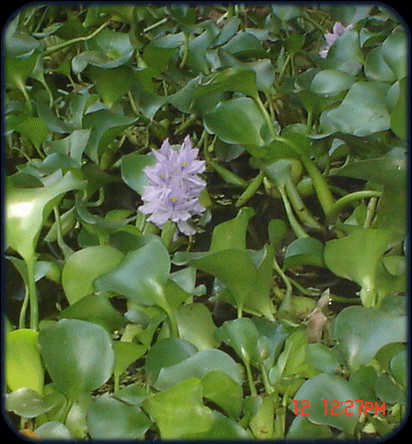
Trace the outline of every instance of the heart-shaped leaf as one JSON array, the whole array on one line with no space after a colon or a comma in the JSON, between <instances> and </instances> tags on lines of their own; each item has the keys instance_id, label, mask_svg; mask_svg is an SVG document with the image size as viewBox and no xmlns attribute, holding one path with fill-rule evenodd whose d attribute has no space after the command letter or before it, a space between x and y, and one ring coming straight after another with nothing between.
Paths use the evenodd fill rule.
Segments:
<instances>
[{"instance_id":1,"label":"heart-shaped leaf","mask_svg":"<svg viewBox=\"0 0 412 444\"><path fill-rule=\"evenodd\" d=\"M323 112L320 117L320 124L324 132L341 132L360 137L365 137L377 132L388 130L390 127L390 116L386 106L385 100L388 87L387 83L375 82L356 82L351 87L342 103L337 107Z\"/></svg>"},{"instance_id":2,"label":"heart-shaped leaf","mask_svg":"<svg viewBox=\"0 0 412 444\"><path fill-rule=\"evenodd\" d=\"M90 406L87 415L87 420L88 430L92 439L105 440L131 440L142 439L145 433L149 428L152 422L139 407L125 403L117 399L110 397L107 393L93 400Z\"/></svg>"},{"instance_id":3,"label":"heart-shaped leaf","mask_svg":"<svg viewBox=\"0 0 412 444\"><path fill-rule=\"evenodd\" d=\"M74 400L81 393L91 391L99 387L107 381L113 372L114 362L114 354L111 337L102 326L91 323L73 319L64 319L40 329L39 338L39 343L47 371L58 389L64 393L69 399Z\"/></svg>"},{"instance_id":4,"label":"heart-shaped leaf","mask_svg":"<svg viewBox=\"0 0 412 444\"><path fill-rule=\"evenodd\" d=\"M127 297L140 304L149 305L157 305L167 311L169 308L165 298L164 289L169 277L170 269L170 261L169 254L165 246L160 240L153 240L142 247L127 253L123 260L111 271L101 276L95 281L96 289L100 292L113 291Z\"/></svg>"},{"instance_id":5,"label":"heart-shaped leaf","mask_svg":"<svg viewBox=\"0 0 412 444\"><path fill-rule=\"evenodd\" d=\"M115 268L124 258L124 254L120 251L108 245L88 247L78 251L73 254L67 259L62 272L62 285L66 296L70 304L74 304L85 296L94 292L94 282L98 277Z\"/></svg>"},{"instance_id":6,"label":"heart-shaped leaf","mask_svg":"<svg viewBox=\"0 0 412 444\"><path fill-rule=\"evenodd\" d=\"M200 379L192 378L184 381L165 391L156 394L143 401L143 407L155 421L159 429L160 433L161 439L180 439L189 436L207 432L213 428L214 416L211 410L203 405L202 399L203 391L202 385Z\"/></svg>"},{"instance_id":7,"label":"heart-shaped leaf","mask_svg":"<svg viewBox=\"0 0 412 444\"><path fill-rule=\"evenodd\" d=\"M154 385L156 388L164 390L174 386L182 381L188 380L191 378L199 378L201 379L211 371L219 370L225 373L240 385L242 381L241 373L236 363L228 354L216 349L207 349L198 352L186 359L174 365L162 368Z\"/></svg>"},{"instance_id":8,"label":"heart-shaped leaf","mask_svg":"<svg viewBox=\"0 0 412 444\"><path fill-rule=\"evenodd\" d=\"M376 282L378 266L388 246L392 234L390 230L378 229L358 229L347 237L340 239L332 240L326 243L324 253L324 259L326 264L331 271L340 276L356 282L362 287L361 294L362 303L366 306L371 306L376 304Z\"/></svg>"},{"instance_id":9,"label":"heart-shaped leaf","mask_svg":"<svg viewBox=\"0 0 412 444\"><path fill-rule=\"evenodd\" d=\"M327 425L335 427L345 432L348 437L353 436L355 427L359 420L360 416L358 413L359 402L355 401L361 399L355 387L348 381L342 378L332 374L321 374L306 381L300 388L294 397L298 402L305 401L309 404L305 411L308 415L306 416L307 420L315 424ZM338 405L337 409L331 414L331 407ZM334 405L331 401L335 401ZM345 407L348 407L345 411Z\"/></svg>"},{"instance_id":10,"label":"heart-shaped leaf","mask_svg":"<svg viewBox=\"0 0 412 444\"><path fill-rule=\"evenodd\" d=\"M337 346L346 360L350 368L355 370L361 366L367 364L383 346L395 342L405 342L407 334L407 322L405 316L396 315L379 309L353 306L344 309L339 313L334 323L333 331L333 335L338 342Z\"/></svg>"},{"instance_id":11,"label":"heart-shaped leaf","mask_svg":"<svg viewBox=\"0 0 412 444\"><path fill-rule=\"evenodd\" d=\"M251 98L245 97L240 97L220 102L214 109L209 111L203 116L205 127L209 133L215 134L224 142L236 144L262 146L268 142L267 137L268 128L263 114L256 103ZM241 122L241 124L232 124L235 122Z\"/></svg>"},{"instance_id":12,"label":"heart-shaped leaf","mask_svg":"<svg viewBox=\"0 0 412 444\"><path fill-rule=\"evenodd\" d=\"M260 356L258 346L258 330L250 318L242 318L224 322L222 326L218 330L218 335L224 342L232 347L240 358L247 364L251 363L257 365L260 360Z\"/></svg>"}]
</instances>

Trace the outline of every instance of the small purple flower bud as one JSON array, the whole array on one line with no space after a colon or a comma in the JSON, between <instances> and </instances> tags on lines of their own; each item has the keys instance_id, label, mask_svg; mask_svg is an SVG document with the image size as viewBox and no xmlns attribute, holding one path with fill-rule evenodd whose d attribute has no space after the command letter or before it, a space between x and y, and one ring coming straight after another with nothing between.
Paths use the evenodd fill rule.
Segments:
<instances>
[{"instance_id":1,"label":"small purple flower bud","mask_svg":"<svg viewBox=\"0 0 412 444\"><path fill-rule=\"evenodd\" d=\"M199 196L207 183L198 175L205 171L205 162L197 159L199 150L193 147L188 135L179 149L172 147L167 138L159 150L152 150L157 161L154 165L148 166L143 170L150 181L150 185L145 186L141 197L144 203L137 209L144 214L150 214L148 220L160 228L168 220L175 222L180 232L192 236L196 231L188 222L193 215L200 215L206 210L199 202Z\"/></svg>"}]
</instances>

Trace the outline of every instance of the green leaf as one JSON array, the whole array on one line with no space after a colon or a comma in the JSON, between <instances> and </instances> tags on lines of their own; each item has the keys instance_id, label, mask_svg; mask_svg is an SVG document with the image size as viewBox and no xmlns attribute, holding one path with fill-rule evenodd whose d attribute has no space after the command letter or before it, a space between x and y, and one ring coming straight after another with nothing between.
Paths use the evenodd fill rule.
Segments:
<instances>
[{"instance_id":1,"label":"green leaf","mask_svg":"<svg viewBox=\"0 0 412 444\"><path fill-rule=\"evenodd\" d=\"M405 342L407 328L406 317L392 314L375 308L357 307L354 306L346 308L339 313L334 323L333 330L333 336L338 342L337 346L346 360L350 368L355 370L361 366L367 364L383 346L395 342ZM364 328L367 324L368 328Z\"/></svg>"},{"instance_id":2,"label":"green leaf","mask_svg":"<svg viewBox=\"0 0 412 444\"><path fill-rule=\"evenodd\" d=\"M113 291L124 296L137 303L147 305L157 305L162 308L168 310L168 306L165 298L164 289L169 277L170 269L170 261L169 254L163 243L159 240L153 240L140 248L126 254L124 258L115 268L99 277L95 282L96 290L102 293L108 291Z\"/></svg>"},{"instance_id":3,"label":"green leaf","mask_svg":"<svg viewBox=\"0 0 412 444\"><path fill-rule=\"evenodd\" d=\"M228 249L233 249L246 250L246 232L249 220L256 213L252 208L244 207L239 211L238 215L234 218L218 225L214 228L210 247L208 251L220 251Z\"/></svg>"},{"instance_id":4,"label":"green leaf","mask_svg":"<svg viewBox=\"0 0 412 444\"><path fill-rule=\"evenodd\" d=\"M396 381L404 387L406 387L407 381L407 356L405 350L401 350L391 359L390 364L390 369Z\"/></svg>"},{"instance_id":5,"label":"green leaf","mask_svg":"<svg viewBox=\"0 0 412 444\"><path fill-rule=\"evenodd\" d=\"M312 265L320 267L325 267L323 256L324 245L319 241L317 239L308 237L309 238L299 238L291 242L288 246L285 253L283 268L285 270L302 265Z\"/></svg>"},{"instance_id":6,"label":"green leaf","mask_svg":"<svg viewBox=\"0 0 412 444\"><path fill-rule=\"evenodd\" d=\"M146 346L128 342L114 341L113 344L115 354L114 373L114 377L118 378L126 371L127 367L144 355L147 349Z\"/></svg>"},{"instance_id":7,"label":"green leaf","mask_svg":"<svg viewBox=\"0 0 412 444\"><path fill-rule=\"evenodd\" d=\"M359 404L354 401L360 399L356 389L346 380L340 377L329 374L321 374L306 381L300 388L294 397L298 402L305 401L309 404L304 413L308 413L306 419L312 423L317 424L332 426L344 431L347 436L352 437L357 423L360 417L358 413ZM338 416L330 414L330 408L333 406L332 401L338 401L339 405L334 412L339 412ZM325 415L325 402L327 402L328 409ZM353 401L353 406L351 409L348 401ZM346 415L342 413L347 406Z\"/></svg>"},{"instance_id":8,"label":"green leaf","mask_svg":"<svg viewBox=\"0 0 412 444\"><path fill-rule=\"evenodd\" d=\"M395 81L395 75L391 68L386 62L383 55L382 47L376 47L371 50L368 54L365 61L365 67L364 65L365 75L370 79L376 81Z\"/></svg>"},{"instance_id":9,"label":"green leaf","mask_svg":"<svg viewBox=\"0 0 412 444\"><path fill-rule=\"evenodd\" d=\"M396 88L398 92L396 101L394 105L391 110L391 128L394 133L401 139L406 140L408 133L407 108L407 104L406 100L407 94L407 78L403 78L393 85L388 92L388 94ZM388 102L388 96L387 99Z\"/></svg>"},{"instance_id":10,"label":"green leaf","mask_svg":"<svg viewBox=\"0 0 412 444\"><path fill-rule=\"evenodd\" d=\"M221 102L213 109L205 113L203 117L206 130L210 133L215 134L222 140L227 143L262 146L266 144L267 138L266 134L268 130L265 118L258 106L251 98L245 97L240 97Z\"/></svg>"},{"instance_id":11,"label":"green leaf","mask_svg":"<svg viewBox=\"0 0 412 444\"><path fill-rule=\"evenodd\" d=\"M176 312L176 316L179 333L179 337L195 345L199 350L218 347L220 343L216 336L216 328L213 322L212 315L205 305L201 303L194 303L187 305L182 305Z\"/></svg>"},{"instance_id":12,"label":"green leaf","mask_svg":"<svg viewBox=\"0 0 412 444\"><path fill-rule=\"evenodd\" d=\"M124 254L119 250L108 245L95 246L87 247L74 253L67 259L62 272L62 285L66 296L70 304L74 304L87 295L94 293L94 281L100 276L114 269L124 258Z\"/></svg>"},{"instance_id":13,"label":"green leaf","mask_svg":"<svg viewBox=\"0 0 412 444\"><path fill-rule=\"evenodd\" d=\"M225 373L240 385L242 380L240 371L236 363L228 354L216 349L205 349L196 353L184 360L176 364L162 368L159 373L158 377L154 384L155 387L161 390L168 389L183 381L193 378L197 378L201 379L211 371L219 370Z\"/></svg>"},{"instance_id":14,"label":"green leaf","mask_svg":"<svg viewBox=\"0 0 412 444\"><path fill-rule=\"evenodd\" d=\"M16 414L25 418L34 418L51 410L51 409L65 401L65 397L62 393L55 391L48 394L42 395L37 391L26 387L22 387L7 395L6 400L6 410L14 412Z\"/></svg>"},{"instance_id":15,"label":"green leaf","mask_svg":"<svg viewBox=\"0 0 412 444\"><path fill-rule=\"evenodd\" d=\"M203 397L208 399L218 405L226 414L235 419L237 419L241 412L243 400L243 392L241 384L237 382L225 372L221 370L213 370L204 375L202 379L203 393Z\"/></svg>"},{"instance_id":16,"label":"green leaf","mask_svg":"<svg viewBox=\"0 0 412 444\"><path fill-rule=\"evenodd\" d=\"M137 119L130 116L125 116L118 114L106 109L99 109L99 110L86 114L83 119L83 128L91 128L91 133L85 152L95 163L98 163L100 155L107 147L112 140L129 126L134 124Z\"/></svg>"},{"instance_id":17,"label":"green leaf","mask_svg":"<svg viewBox=\"0 0 412 444\"><path fill-rule=\"evenodd\" d=\"M43 225L52 210L53 206L58 203L56 199L59 198L68 191L85 187L85 182L79 180L69 171L61 180L43 188L18 188L13 186L11 180L7 181L6 194L6 237L8 245L16 251L26 260L31 258L34 254L38 238Z\"/></svg>"},{"instance_id":18,"label":"green leaf","mask_svg":"<svg viewBox=\"0 0 412 444\"><path fill-rule=\"evenodd\" d=\"M256 74L253 70L241 67L230 67L223 70L203 78L201 82L196 87L194 91L194 97L197 98L207 95L211 95L227 91L240 92L253 98L256 98L258 93L256 85Z\"/></svg>"},{"instance_id":19,"label":"green leaf","mask_svg":"<svg viewBox=\"0 0 412 444\"><path fill-rule=\"evenodd\" d=\"M382 54L384 59L389 66L395 74L397 79L403 79L407 74L408 69L407 67L408 63L407 62L407 39L405 33L401 32L394 32L386 38L382 45Z\"/></svg>"},{"instance_id":20,"label":"green leaf","mask_svg":"<svg viewBox=\"0 0 412 444\"><path fill-rule=\"evenodd\" d=\"M314 367L320 370L325 373L335 374L339 367L340 363L337 355L336 350L327 347L323 344L319 343L313 343L308 345L308 356L311 363Z\"/></svg>"},{"instance_id":21,"label":"green leaf","mask_svg":"<svg viewBox=\"0 0 412 444\"><path fill-rule=\"evenodd\" d=\"M142 439L152 423L142 410L138 406L130 405L112 397L107 393L93 400L90 406L87 415L87 420L88 430L92 439L103 440L131 440Z\"/></svg>"},{"instance_id":22,"label":"green leaf","mask_svg":"<svg viewBox=\"0 0 412 444\"><path fill-rule=\"evenodd\" d=\"M63 310L59 314L60 318L79 319L100 324L108 329L108 331L113 331L125 324L125 318L113 307L108 298L102 295L88 294L80 299L79 300Z\"/></svg>"},{"instance_id":23,"label":"green leaf","mask_svg":"<svg viewBox=\"0 0 412 444\"><path fill-rule=\"evenodd\" d=\"M134 82L134 77L132 69L128 66L121 66L111 69L104 69L93 66L90 66L86 71L86 75L95 83L97 90L105 105L110 109L116 101L129 91Z\"/></svg>"},{"instance_id":24,"label":"green leaf","mask_svg":"<svg viewBox=\"0 0 412 444\"><path fill-rule=\"evenodd\" d=\"M253 433L256 439L269 439L273 437L274 430L273 423L274 423L273 419L275 415L275 394L271 394L263 398L262 402L257 412L249 422L249 426Z\"/></svg>"},{"instance_id":25,"label":"green leaf","mask_svg":"<svg viewBox=\"0 0 412 444\"><path fill-rule=\"evenodd\" d=\"M323 70L316 74L312 81L311 85L311 89L317 94L322 95L326 97L331 97L335 96L343 91L345 91L351 87L355 80L353 76L350 75L345 72L336 70Z\"/></svg>"},{"instance_id":26,"label":"green leaf","mask_svg":"<svg viewBox=\"0 0 412 444\"><path fill-rule=\"evenodd\" d=\"M49 134L49 130L46 124L43 120L38 117L24 116L23 120L15 122L15 124L11 126L13 130L27 137L33 144L36 148L40 148L42 144L46 139Z\"/></svg>"},{"instance_id":27,"label":"green leaf","mask_svg":"<svg viewBox=\"0 0 412 444\"><path fill-rule=\"evenodd\" d=\"M143 170L146 166L153 165L156 161L155 157L150 155L145 155L135 152L122 156L120 165L121 169L121 173L123 181L131 188L138 193L142 194L144 186L149 185L150 181L143 172Z\"/></svg>"},{"instance_id":28,"label":"green leaf","mask_svg":"<svg viewBox=\"0 0 412 444\"><path fill-rule=\"evenodd\" d=\"M223 50L231 54L236 57L248 57L263 58L267 58L268 54L264 48L261 41L256 37L252 34L248 32L239 32L221 48Z\"/></svg>"},{"instance_id":29,"label":"green leaf","mask_svg":"<svg viewBox=\"0 0 412 444\"><path fill-rule=\"evenodd\" d=\"M258 339L259 337L257 328L250 318L241 318L224 322L222 326L218 330L218 335L220 339L233 348L238 356L247 364L251 363L257 366L260 360L260 355L258 347Z\"/></svg>"},{"instance_id":30,"label":"green leaf","mask_svg":"<svg viewBox=\"0 0 412 444\"><path fill-rule=\"evenodd\" d=\"M180 265L187 264L215 276L227 286L233 297L239 310L242 309L247 299L251 296L257 280L257 270L247 251L230 249L216 252L194 253L187 253L179 252L174 255L174 263ZM239 273L234 273L233 270L239 270Z\"/></svg>"},{"instance_id":31,"label":"green leaf","mask_svg":"<svg viewBox=\"0 0 412 444\"><path fill-rule=\"evenodd\" d=\"M47 370L56 387L72 400L76 399L80 393L91 391L99 387L109 379L113 371L114 361L114 353L111 338L104 328L98 325L80 320L64 319L40 329L39 342L42 356Z\"/></svg>"},{"instance_id":32,"label":"green leaf","mask_svg":"<svg viewBox=\"0 0 412 444\"><path fill-rule=\"evenodd\" d=\"M357 82L352 85L342 103L337 107L323 112L320 117L320 124L323 131L327 133L340 132L347 133L355 136L364 137L380 131L384 131L390 128L390 116L385 103L385 99L388 88L387 84L379 82Z\"/></svg>"},{"instance_id":33,"label":"green leaf","mask_svg":"<svg viewBox=\"0 0 412 444\"><path fill-rule=\"evenodd\" d=\"M362 229L357 230L345 238L332 240L326 243L324 253L324 259L327 266L330 270L339 276L349 279L357 283L362 287L361 294L361 299L364 306L373 306L376 302L376 283L378 266L388 246L392 234L390 230L378 229Z\"/></svg>"},{"instance_id":34,"label":"green leaf","mask_svg":"<svg viewBox=\"0 0 412 444\"><path fill-rule=\"evenodd\" d=\"M356 178L384 185L384 186L398 191L406 189L407 167L405 159L387 156L389 157L360 160L346 165L336 171L336 175Z\"/></svg>"},{"instance_id":35,"label":"green leaf","mask_svg":"<svg viewBox=\"0 0 412 444\"><path fill-rule=\"evenodd\" d=\"M41 438L38 439L49 440L54 440L58 441L63 440L72 440L73 438L71 434L69 429L63 424L57 421L48 421L41 425L40 427L36 428L34 432Z\"/></svg>"},{"instance_id":36,"label":"green leaf","mask_svg":"<svg viewBox=\"0 0 412 444\"><path fill-rule=\"evenodd\" d=\"M7 386L13 391L24 387L35 391L39 394L43 392L44 378L44 372L39 350L38 339L38 332L30 329L19 329L10 332L5 335L5 373Z\"/></svg>"},{"instance_id":37,"label":"green leaf","mask_svg":"<svg viewBox=\"0 0 412 444\"><path fill-rule=\"evenodd\" d=\"M182 382L167 390L156 394L143 401L143 407L154 420L160 432L160 436L162 440L173 439L179 439L198 434L208 432L212 429L214 421L214 416L211 410L203 405L202 400L203 391L201 381L195 377Z\"/></svg>"},{"instance_id":38,"label":"green leaf","mask_svg":"<svg viewBox=\"0 0 412 444\"><path fill-rule=\"evenodd\" d=\"M155 342L151 348L146 358L145 367L145 372L148 379L152 383L156 380L161 369L178 363L185 360L197 352L197 348L191 343L185 340L178 338L165 338Z\"/></svg>"},{"instance_id":39,"label":"green leaf","mask_svg":"<svg viewBox=\"0 0 412 444\"><path fill-rule=\"evenodd\" d=\"M286 435L286 439L297 440L327 440L331 440L333 436L331 431L328 426L316 424L314 424L305 418L305 416L299 415L292 422L290 426Z\"/></svg>"}]
</instances>

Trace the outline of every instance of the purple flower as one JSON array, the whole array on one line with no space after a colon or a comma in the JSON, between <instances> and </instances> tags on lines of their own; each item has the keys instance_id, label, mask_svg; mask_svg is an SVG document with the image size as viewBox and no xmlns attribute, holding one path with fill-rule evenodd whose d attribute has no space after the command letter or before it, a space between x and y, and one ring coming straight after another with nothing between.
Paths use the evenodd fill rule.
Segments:
<instances>
[{"instance_id":1,"label":"purple flower","mask_svg":"<svg viewBox=\"0 0 412 444\"><path fill-rule=\"evenodd\" d=\"M188 135L179 149L172 147L167 138L159 150L152 150L157 161L154 165L148 166L143 170L150 181L150 185L144 187L142 195L143 204L137 209L144 214L151 214L148 220L160 228L169 220L175 222L180 232L192 236L196 231L188 222L193 215L200 215L206 210L199 202L199 196L207 183L198 175L205 171L205 162L197 159L199 150L193 147Z\"/></svg>"},{"instance_id":2,"label":"purple flower","mask_svg":"<svg viewBox=\"0 0 412 444\"><path fill-rule=\"evenodd\" d=\"M332 33L327 33L324 35L326 42L326 47L318 53L322 58L326 58L330 48L334 44L337 39L347 31L353 28L353 24L349 24L346 28L342 23L338 22L335 22Z\"/></svg>"}]
</instances>

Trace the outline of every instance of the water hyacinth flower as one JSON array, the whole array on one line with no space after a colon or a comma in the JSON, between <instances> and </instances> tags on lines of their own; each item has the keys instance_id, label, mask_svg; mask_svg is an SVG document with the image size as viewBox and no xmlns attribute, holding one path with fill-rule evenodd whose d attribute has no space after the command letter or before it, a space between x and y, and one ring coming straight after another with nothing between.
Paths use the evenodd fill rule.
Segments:
<instances>
[{"instance_id":1,"label":"water hyacinth flower","mask_svg":"<svg viewBox=\"0 0 412 444\"><path fill-rule=\"evenodd\" d=\"M345 27L342 23L338 22L335 22L334 27L333 25L332 33L325 33L324 35L326 42L326 47L319 52L319 54L322 58L326 58L330 48L334 44L337 39L347 31L353 28L353 24L349 24L349 25Z\"/></svg>"},{"instance_id":2,"label":"water hyacinth flower","mask_svg":"<svg viewBox=\"0 0 412 444\"><path fill-rule=\"evenodd\" d=\"M153 165L145 167L143 171L150 181L150 185L145 186L141 197L144 203L137 209L144 214L150 214L148 221L153 223L161 229L167 220L176 223L178 230L187 235L192 235L197 232L188 222L192 216L200 215L206 210L199 202L200 194L207 184L199 175L206 170L205 162L197 159L199 150L193 147L188 135L179 149L172 147L167 138L159 150L152 150L157 162Z\"/></svg>"}]
</instances>

